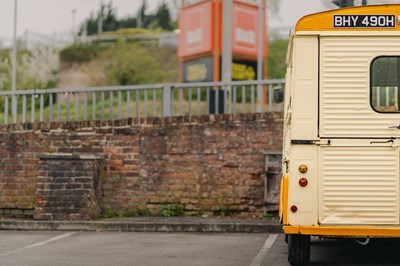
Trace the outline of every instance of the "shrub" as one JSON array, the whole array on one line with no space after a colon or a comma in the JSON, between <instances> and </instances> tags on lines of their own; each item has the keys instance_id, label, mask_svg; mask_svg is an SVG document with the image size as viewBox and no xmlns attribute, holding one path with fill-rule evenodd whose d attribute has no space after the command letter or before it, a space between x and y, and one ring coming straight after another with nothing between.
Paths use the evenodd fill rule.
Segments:
<instances>
[{"instance_id":1,"label":"shrub","mask_svg":"<svg viewBox=\"0 0 400 266\"><path fill-rule=\"evenodd\" d=\"M137 211L133 209L126 211L122 213L122 216L125 217L137 217L139 216Z\"/></svg>"},{"instance_id":2,"label":"shrub","mask_svg":"<svg viewBox=\"0 0 400 266\"><path fill-rule=\"evenodd\" d=\"M39 47L41 48L31 51L19 51L17 59L17 81L16 90L39 89L54 88L56 84L56 75L57 73L59 60L58 53L54 48L48 47ZM8 50L2 50L0 53L0 90L4 91L11 90L11 74L12 70L11 59L11 52L6 55ZM0 102L0 110L4 110L4 97L1 97ZM27 110L30 110L31 106L31 102L28 98L27 105ZM48 104L48 94L44 99L45 106ZM22 105L18 103L18 107L21 111ZM18 96L18 101L22 101L22 97ZM39 107L39 101L36 101L36 106ZM9 99L9 104L11 103L11 99ZM11 110L9 106L9 111Z\"/></svg>"},{"instance_id":3,"label":"shrub","mask_svg":"<svg viewBox=\"0 0 400 266\"><path fill-rule=\"evenodd\" d=\"M119 216L119 214L114 210L108 210L104 211L104 217L106 218L110 218Z\"/></svg>"},{"instance_id":4,"label":"shrub","mask_svg":"<svg viewBox=\"0 0 400 266\"><path fill-rule=\"evenodd\" d=\"M172 57L170 53L168 58L165 54L164 49L157 48L157 52L149 47L144 47L139 44L129 44L119 43L104 52L99 60L103 62L104 71L107 77L107 85L125 85L152 84L166 82L173 82L177 80L177 62L176 56Z\"/></svg>"},{"instance_id":5,"label":"shrub","mask_svg":"<svg viewBox=\"0 0 400 266\"><path fill-rule=\"evenodd\" d=\"M64 49L60 52L60 58L62 62L67 63L81 63L88 62L92 60L97 57L99 52L101 48L97 45L76 44L78 45L73 45L68 47Z\"/></svg>"},{"instance_id":6,"label":"shrub","mask_svg":"<svg viewBox=\"0 0 400 266\"><path fill-rule=\"evenodd\" d=\"M160 211L161 216L165 217L169 217L182 216L184 215L184 211L180 206L173 204L167 204L169 205L165 205L161 206Z\"/></svg>"}]
</instances>

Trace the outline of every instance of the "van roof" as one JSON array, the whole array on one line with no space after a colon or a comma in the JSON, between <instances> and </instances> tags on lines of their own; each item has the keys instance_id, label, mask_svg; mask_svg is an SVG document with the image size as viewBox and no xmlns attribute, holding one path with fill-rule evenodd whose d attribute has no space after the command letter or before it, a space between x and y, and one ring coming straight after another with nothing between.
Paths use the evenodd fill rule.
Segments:
<instances>
[{"instance_id":1,"label":"van roof","mask_svg":"<svg viewBox=\"0 0 400 266\"><path fill-rule=\"evenodd\" d=\"M295 31L354 31L400 31L400 4L393 4L391 5L376 5L352 7L338 9L307 15L299 20L296 26Z\"/></svg>"}]
</instances>

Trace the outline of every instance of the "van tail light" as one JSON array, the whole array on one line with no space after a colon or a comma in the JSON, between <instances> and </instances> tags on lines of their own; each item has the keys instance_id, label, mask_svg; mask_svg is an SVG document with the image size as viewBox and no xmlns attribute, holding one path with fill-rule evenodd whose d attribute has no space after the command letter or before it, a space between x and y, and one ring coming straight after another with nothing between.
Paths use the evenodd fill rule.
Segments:
<instances>
[{"instance_id":1,"label":"van tail light","mask_svg":"<svg viewBox=\"0 0 400 266\"><path fill-rule=\"evenodd\" d=\"M297 212L298 209L296 205L292 205L290 209L293 213Z\"/></svg>"},{"instance_id":2,"label":"van tail light","mask_svg":"<svg viewBox=\"0 0 400 266\"><path fill-rule=\"evenodd\" d=\"M308 180L305 178L301 178L299 181L299 185L302 187L304 187L308 185Z\"/></svg>"}]
</instances>

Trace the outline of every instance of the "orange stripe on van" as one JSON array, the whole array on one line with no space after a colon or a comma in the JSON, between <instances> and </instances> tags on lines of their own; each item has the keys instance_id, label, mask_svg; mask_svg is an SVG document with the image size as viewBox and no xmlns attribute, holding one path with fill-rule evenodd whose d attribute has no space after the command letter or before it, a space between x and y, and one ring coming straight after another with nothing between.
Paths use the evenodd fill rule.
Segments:
<instances>
[{"instance_id":1,"label":"orange stripe on van","mask_svg":"<svg viewBox=\"0 0 400 266\"><path fill-rule=\"evenodd\" d=\"M297 234L308 235L338 237L393 237L400 237L400 227L381 227L347 226L284 226L284 232L287 234Z\"/></svg>"}]
</instances>

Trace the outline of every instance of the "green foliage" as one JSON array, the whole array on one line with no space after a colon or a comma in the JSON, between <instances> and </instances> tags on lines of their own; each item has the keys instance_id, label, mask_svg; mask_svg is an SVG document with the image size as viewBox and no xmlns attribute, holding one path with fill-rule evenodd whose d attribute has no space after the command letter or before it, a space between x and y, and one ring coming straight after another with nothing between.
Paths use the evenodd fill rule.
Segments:
<instances>
[{"instance_id":1,"label":"green foliage","mask_svg":"<svg viewBox=\"0 0 400 266\"><path fill-rule=\"evenodd\" d=\"M228 210L220 210L219 214L221 217L225 217L230 215L232 213Z\"/></svg>"},{"instance_id":2,"label":"green foliage","mask_svg":"<svg viewBox=\"0 0 400 266\"><path fill-rule=\"evenodd\" d=\"M170 11L169 10L167 5L164 0L160 3L160 4L157 9L157 11L154 17L154 21L156 22L156 28L158 27L163 29L166 30L171 30L173 29L171 23Z\"/></svg>"},{"instance_id":3,"label":"green foliage","mask_svg":"<svg viewBox=\"0 0 400 266\"><path fill-rule=\"evenodd\" d=\"M59 60L57 51L55 49L47 47L41 47L41 48L31 51L20 50L17 55L17 78L16 89L18 90L54 88L56 83L56 76L58 68L58 64ZM11 55L11 50L0 50L0 90L4 91L11 90L11 78L12 74ZM0 109L4 111L4 97L1 97L0 102ZM26 110L30 110L31 106L31 102L29 98L26 105ZM47 105L49 96L48 95L44 97L44 104ZM16 98L19 103L22 103L22 97L20 96ZM20 111L22 108L22 104L17 104ZM9 98L9 112L11 111L10 106L11 102ZM36 106L38 107L40 103L37 99Z\"/></svg>"},{"instance_id":4,"label":"green foliage","mask_svg":"<svg viewBox=\"0 0 400 266\"><path fill-rule=\"evenodd\" d=\"M125 217L139 217L150 216L150 211L146 208L136 208L138 209L132 208L134 209L129 209L123 212L120 212L112 209L108 209L103 212L103 216L106 218Z\"/></svg>"},{"instance_id":5,"label":"green foliage","mask_svg":"<svg viewBox=\"0 0 400 266\"><path fill-rule=\"evenodd\" d=\"M138 17L140 17L141 25L134 25L137 27L148 28L149 25L151 20L151 17L146 15L147 11L147 0L142 0L142 4L138 11L137 16L135 19L136 21Z\"/></svg>"},{"instance_id":6,"label":"green foliage","mask_svg":"<svg viewBox=\"0 0 400 266\"><path fill-rule=\"evenodd\" d=\"M150 216L150 212L149 209L145 208L139 208L136 210L139 217L140 215L141 217L146 216Z\"/></svg>"},{"instance_id":7,"label":"green foliage","mask_svg":"<svg viewBox=\"0 0 400 266\"><path fill-rule=\"evenodd\" d=\"M12 53L12 50L10 49L1 49L0 52L0 60L2 61L7 58L9 58L11 53ZM21 54L21 50L20 53L18 54Z\"/></svg>"},{"instance_id":8,"label":"green foliage","mask_svg":"<svg viewBox=\"0 0 400 266\"><path fill-rule=\"evenodd\" d=\"M126 211L122 213L122 216L125 217L137 217L139 216L137 211L135 209L131 209L131 210Z\"/></svg>"},{"instance_id":9,"label":"green foliage","mask_svg":"<svg viewBox=\"0 0 400 266\"><path fill-rule=\"evenodd\" d=\"M101 49L98 45L97 45L76 44L68 47L64 49L60 52L60 58L62 62L67 63L79 63L88 62L94 59L98 54Z\"/></svg>"},{"instance_id":10,"label":"green foliage","mask_svg":"<svg viewBox=\"0 0 400 266\"><path fill-rule=\"evenodd\" d=\"M87 19L81 24L80 29L78 34L81 35L86 31L87 35L93 35L98 33L98 22L101 17L102 19L102 31L114 31L119 28L118 24L119 24L116 18L115 9L113 5L111 0L108 4L102 4L99 10L96 15L92 13L88 19Z\"/></svg>"},{"instance_id":11,"label":"green foliage","mask_svg":"<svg viewBox=\"0 0 400 266\"><path fill-rule=\"evenodd\" d=\"M138 27L136 26L137 22L136 18L132 17L126 17L128 18L124 18L118 21L119 29L130 28Z\"/></svg>"},{"instance_id":12,"label":"green foliage","mask_svg":"<svg viewBox=\"0 0 400 266\"><path fill-rule=\"evenodd\" d=\"M264 219L270 220L274 218L274 215L270 213L265 213L263 216Z\"/></svg>"},{"instance_id":13,"label":"green foliage","mask_svg":"<svg viewBox=\"0 0 400 266\"><path fill-rule=\"evenodd\" d=\"M99 29L98 27L100 17L102 20L102 32L111 32L125 28L138 28L139 26L142 28L150 28L155 29L159 28L165 30L172 30L174 25L171 21L170 11L167 4L163 0L159 5L156 12L153 14L147 14L147 0L143 0L136 17L129 17L119 20L116 17L116 12L111 0L108 4L103 4L96 14L92 13L80 26L79 35L83 35L86 31L86 35L93 35L97 34ZM137 25L139 19L141 24L142 25Z\"/></svg>"},{"instance_id":14,"label":"green foliage","mask_svg":"<svg viewBox=\"0 0 400 266\"><path fill-rule=\"evenodd\" d=\"M267 61L268 78L271 79L285 78L286 68L286 56L288 44L288 40L284 39L275 39L269 42L269 49Z\"/></svg>"},{"instance_id":15,"label":"green foliage","mask_svg":"<svg viewBox=\"0 0 400 266\"><path fill-rule=\"evenodd\" d=\"M161 206L160 211L161 216L166 217L170 217L183 216L184 214L184 210L180 206L173 204L167 204L169 205L165 205Z\"/></svg>"},{"instance_id":16,"label":"green foliage","mask_svg":"<svg viewBox=\"0 0 400 266\"><path fill-rule=\"evenodd\" d=\"M120 50L116 53L114 58L112 58L107 67L109 80L111 84L120 85L139 84L143 84L145 80L150 80L154 78L157 80L159 78L155 77L158 73L153 73L153 69L156 69L157 62L151 58L151 56L147 50L136 47L133 54L132 51ZM126 58L130 58L133 60L126 60Z\"/></svg>"},{"instance_id":17,"label":"green foliage","mask_svg":"<svg viewBox=\"0 0 400 266\"><path fill-rule=\"evenodd\" d=\"M102 35L127 35L144 34L150 34L154 32L146 29L140 28L124 28L122 29L118 29L117 31L109 32L103 32Z\"/></svg>"},{"instance_id":18,"label":"green foliage","mask_svg":"<svg viewBox=\"0 0 400 266\"><path fill-rule=\"evenodd\" d=\"M115 187L117 187L121 184L122 180L122 176L118 174L115 174L112 178L112 182Z\"/></svg>"},{"instance_id":19,"label":"green foliage","mask_svg":"<svg viewBox=\"0 0 400 266\"><path fill-rule=\"evenodd\" d=\"M124 212L122 214L123 217L141 217L150 216L150 212L149 209L145 208L139 208L135 209L131 209Z\"/></svg>"},{"instance_id":20,"label":"green foliage","mask_svg":"<svg viewBox=\"0 0 400 266\"><path fill-rule=\"evenodd\" d=\"M103 60L105 67L104 72L107 78L107 85L125 85L150 84L161 83L168 80L172 82L177 79L177 60L175 55L171 58L166 58L165 49L161 52L159 48L155 49L147 48L137 44L128 44L120 43L103 53L101 60ZM171 67L171 59L173 63Z\"/></svg>"},{"instance_id":21,"label":"green foliage","mask_svg":"<svg viewBox=\"0 0 400 266\"><path fill-rule=\"evenodd\" d=\"M114 210L108 210L104 211L104 217L106 218L110 218L117 217L120 215Z\"/></svg>"}]
</instances>

